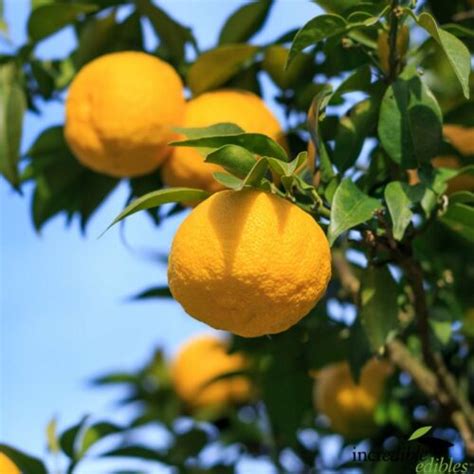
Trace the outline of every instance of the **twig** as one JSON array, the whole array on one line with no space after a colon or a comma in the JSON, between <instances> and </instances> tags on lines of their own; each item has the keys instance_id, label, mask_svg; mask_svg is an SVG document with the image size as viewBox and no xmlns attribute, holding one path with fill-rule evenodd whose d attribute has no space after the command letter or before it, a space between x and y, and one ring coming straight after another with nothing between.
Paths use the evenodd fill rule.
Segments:
<instances>
[{"instance_id":1,"label":"twig","mask_svg":"<svg viewBox=\"0 0 474 474\"><path fill-rule=\"evenodd\" d=\"M389 45L389 71L388 78L391 83L397 78L398 73L399 55L397 46L398 28L399 24L398 9L399 4L398 0L392 0L391 5L390 20L389 39L388 37Z\"/></svg>"}]
</instances>

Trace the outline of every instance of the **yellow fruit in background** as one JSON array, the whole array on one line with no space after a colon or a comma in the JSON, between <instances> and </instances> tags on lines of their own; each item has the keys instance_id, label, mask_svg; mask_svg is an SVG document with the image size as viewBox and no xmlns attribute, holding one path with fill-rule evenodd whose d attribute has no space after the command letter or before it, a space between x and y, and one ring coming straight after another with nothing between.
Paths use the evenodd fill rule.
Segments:
<instances>
[{"instance_id":1,"label":"yellow fruit in background","mask_svg":"<svg viewBox=\"0 0 474 474\"><path fill-rule=\"evenodd\" d=\"M224 191L216 193L196 207L183 222L176 233L170 253L168 275L170 289L175 299L183 306L187 313L215 328L226 330L244 337L253 337L282 332L295 324L311 310L324 294L331 275L331 254L326 236L314 219L295 205L277 196L262 191L246 189L241 191Z\"/></svg>"},{"instance_id":2,"label":"yellow fruit in background","mask_svg":"<svg viewBox=\"0 0 474 474\"><path fill-rule=\"evenodd\" d=\"M261 133L281 142L284 141L283 133L277 119L258 96L250 92L234 90L221 90L203 94L192 100L187 104L183 128L206 127L217 123L228 122L238 125L246 132ZM162 167L162 177L165 184L169 186L177 187L181 186L201 189L213 192L224 188L212 176L214 172L224 170L218 165L205 163L201 154L193 148L181 147L176 148Z\"/></svg>"},{"instance_id":3,"label":"yellow fruit in background","mask_svg":"<svg viewBox=\"0 0 474 474\"><path fill-rule=\"evenodd\" d=\"M171 366L171 373L173 384L178 395L189 407L200 408L212 406L247 402L251 397L251 386L249 380L242 376L235 376L213 382L212 380L224 374L243 370L246 366L245 358L239 353L227 354L227 343L215 336L200 336L192 339L183 346Z\"/></svg>"},{"instance_id":4,"label":"yellow fruit in background","mask_svg":"<svg viewBox=\"0 0 474 474\"><path fill-rule=\"evenodd\" d=\"M474 191L474 175L470 174L460 174L450 179L447 184L446 194L451 194L458 191ZM441 156L433 159L431 164L436 168L441 168L458 169L462 167L461 163L458 157L454 156Z\"/></svg>"},{"instance_id":5,"label":"yellow fruit in background","mask_svg":"<svg viewBox=\"0 0 474 474\"><path fill-rule=\"evenodd\" d=\"M389 40L389 36L387 31L381 31L378 36L378 52L381 66L383 71L387 74L390 70L389 58L390 54ZM398 60L402 62L408 50L409 42L409 29L406 25L402 25L398 31L396 44L397 46Z\"/></svg>"},{"instance_id":6,"label":"yellow fruit in background","mask_svg":"<svg viewBox=\"0 0 474 474\"><path fill-rule=\"evenodd\" d=\"M474 155L474 127L466 127L452 124L448 124L443 126L443 134L460 153L465 156L469 156Z\"/></svg>"},{"instance_id":7,"label":"yellow fruit in background","mask_svg":"<svg viewBox=\"0 0 474 474\"><path fill-rule=\"evenodd\" d=\"M289 49L279 45L274 45L269 47L265 50L264 57L262 64L262 68L268 73L271 78L280 88L285 89L289 88L296 84L298 80L305 79L309 83L313 77L307 77L311 70L313 61L310 56L302 53L296 56L290 66L285 70Z\"/></svg>"},{"instance_id":8,"label":"yellow fruit in background","mask_svg":"<svg viewBox=\"0 0 474 474\"><path fill-rule=\"evenodd\" d=\"M139 52L119 52L101 56L83 67L72 82L66 102L66 112L65 135L68 143L76 157L83 165L101 173L117 177L137 176L150 173L162 163L169 153L170 149L167 144L177 135L171 129L180 125L183 119L185 105L182 82L175 70L167 63L153 56Z\"/></svg>"},{"instance_id":9,"label":"yellow fruit in background","mask_svg":"<svg viewBox=\"0 0 474 474\"><path fill-rule=\"evenodd\" d=\"M347 362L343 362L330 365L320 370L316 376L313 396L316 411L327 416L334 431L351 439L367 437L373 435L376 430L374 415L375 409L382 396L386 380L393 370L387 362L370 359L362 370L359 384L355 383L351 375L349 366Z\"/></svg>"},{"instance_id":10,"label":"yellow fruit in background","mask_svg":"<svg viewBox=\"0 0 474 474\"><path fill-rule=\"evenodd\" d=\"M0 473L3 474L21 474L20 470L19 470L13 462L4 454L0 452Z\"/></svg>"}]
</instances>

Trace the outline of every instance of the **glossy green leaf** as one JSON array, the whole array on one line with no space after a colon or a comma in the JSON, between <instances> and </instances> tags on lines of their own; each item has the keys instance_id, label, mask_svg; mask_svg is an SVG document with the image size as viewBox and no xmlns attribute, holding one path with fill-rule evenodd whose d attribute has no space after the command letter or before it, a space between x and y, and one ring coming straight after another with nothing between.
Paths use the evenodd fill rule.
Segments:
<instances>
[{"instance_id":1,"label":"glossy green leaf","mask_svg":"<svg viewBox=\"0 0 474 474\"><path fill-rule=\"evenodd\" d=\"M429 432L432 428L432 426L425 426L417 429L412 433L408 439L410 441L418 439L422 437Z\"/></svg>"},{"instance_id":2,"label":"glossy green leaf","mask_svg":"<svg viewBox=\"0 0 474 474\"><path fill-rule=\"evenodd\" d=\"M221 172L213 172L213 177L217 182L230 189L238 190L242 189L243 185L243 181L240 179L230 174Z\"/></svg>"},{"instance_id":3,"label":"glossy green leaf","mask_svg":"<svg viewBox=\"0 0 474 474\"><path fill-rule=\"evenodd\" d=\"M47 37L60 30L64 27L72 23L81 15L93 12L97 10L97 6L93 4L81 3L55 3L53 4L46 4L34 9L29 17L27 26L28 34L32 41L37 42Z\"/></svg>"},{"instance_id":4,"label":"glossy green leaf","mask_svg":"<svg viewBox=\"0 0 474 474\"><path fill-rule=\"evenodd\" d=\"M393 160L404 168L416 168L422 163L426 163L432 159L438 151L441 143L442 129L442 115L439 105L431 92L424 84L415 70L408 67L387 90L381 103L378 130L379 136L383 147L387 153Z\"/></svg>"},{"instance_id":5,"label":"glossy green leaf","mask_svg":"<svg viewBox=\"0 0 474 474\"><path fill-rule=\"evenodd\" d=\"M209 90L215 89L223 85L243 69L244 65L250 63L260 48L245 44L237 44L235 45L224 45L203 53L189 69L187 77L188 84L193 94L198 95Z\"/></svg>"},{"instance_id":6,"label":"glossy green leaf","mask_svg":"<svg viewBox=\"0 0 474 474\"><path fill-rule=\"evenodd\" d=\"M188 188L168 188L151 192L141 197L136 199L121 212L113 221L109 226L104 233L111 227L120 221L140 211L159 206L167 203L176 202L182 202L199 201L208 197L209 193L203 190Z\"/></svg>"},{"instance_id":7,"label":"glossy green leaf","mask_svg":"<svg viewBox=\"0 0 474 474\"><path fill-rule=\"evenodd\" d=\"M25 95L18 81L16 68L10 63L0 65L0 172L9 182L13 187L18 188L20 181L18 166L20 158L20 148L22 132L23 118L26 108L26 100Z\"/></svg>"},{"instance_id":8,"label":"glossy green leaf","mask_svg":"<svg viewBox=\"0 0 474 474\"><path fill-rule=\"evenodd\" d=\"M411 186L406 183L398 181L393 181L386 186L384 194L388 209L389 210L393 225L393 237L397 240L402 240L406 229L410 223L414 213L411 211L411 207L422 199L424 192L424 187L420 185L415 186Z\"/></svg>"},{"instance_id":9,"label":"glossy green leaf","mask_svg":"<svg viewBox=\"0 0 474 474\"><path fill-rule=\"evenodd\" d=\"M332 204L329 231L328 235L331 246L338 236L348 230L371 219L376 211L382 207L380 201L365 194L349 179L345 179L339 185L334 195Z\"/></svg>"},{"instance_id":10,"label":"glossy green leaf","mask_svg":"<svg viewBox=\"0 0 474 474\"><path fill-rule=\"evenodd\" d=\"M426 12L422 12L416 19L419 25L427 31L439 44L442 48L448 59L461 85L465 97L469 98L470 93L469 82L469 78L471 70L471 55L464 43L451 33L438 26L433 16Z\"/></svg>"},{"instance_id":11,"label":"glossy green leaf","mask_svg":"<svg viewBox=\"0 0 474 474\"><path fill-rule=\"evenodd\" d=\"M361 307L360 316L362 325L366 333L372 349L375 353L384 345L387 339L398 327L398 306L397 302L398 292L397 286L387 266L377 267L369 266L364 272L361 281L360 299L361 303Z\"/></svg>"},{"instance_id":12,"label":"glossy green leaf","mask_svg":"<svg viewBox=\"0 0 474 474\"><path fill-rule=\"evenodd\" d=\"M227 145L236 145L244 148L251 152L261 156L267 156L279 159L283 161L288 161L288 157L286 152L283 147L266 135L255 133L245 133L241 134L220 136L210 136L194 139L172 142L171 146L183 146L201 148L217 149Z\"/></svg>"},{"instance_id":13,"label":"glossy green leaf","mask_svg":"<svg viewBox=\"0 0 474 474\"><path fill-rule=\"evenodd\" d=\"M34 457L28 455L17 449L12 447L5 444L0 444L0 453L5 454L8 458L12 460L17 467L24 473L31 474L48 474L47 470L43 463L38 459Z\"/></svg>"},{"instance_id":14,"label":"glossy green leaf","mask_svg":"<svg viewBox=\"0 0 474 474\"><path fill-rule=\"evenodd\" d=\"M261 1L251 2L246 4L241 7L228 18L223 26L219 36L219 44L243 43L247 41L264 26L274 0L259 0Z\"/></svg>"},{"instance_id":15,"label":"glossy green leaf","mask_svg":"<svg viewBox=\"0 0 474 474\"><path fill-rule=\"evenodd\" d=\"M235 124L231 123L219 123L207 127L191 128L185 128L177 127L175 130L180 133L191 139L216 136L232 135L244 133L244 130Z\"/></svg>"},{"instance_id":16,"label":"glossy green leaf","mask_svg":"<svg viewBox=\"0 0 474 474\"><path fill-rule=\"evenodd\" d=\"M225 145L213 152L208 154L205 160L207 162L220 165L229 172L240 178L245 178L256 163L255 155L244 148L234 145Z\"/></svg>"},{"instance_id":17,"label":"glossy green leaf","mask_svg":"<svg viewBox=\"0 0 474 474\"><path fill-rule=\"evenodd\" d=\"M307 47L315 44L330 37L343 33L347 29L347 24L343 17L333 14L326 14L317 16L311 20L298 31L293 41L287 61L287 67L289 66L296 56L298 54Z\"/></svg>"},{"instance_id":18,"label":"glossy green leaf","mask_svg":"<svg viewBox=\"0 0 474 474\"><path fill-rule=\"evenodd\" d=\"M257 161L256 161L254 165L246 177L243 182L243 186L255 187L259 187L260 184L266 173L268 169L268 164L267 159L263 158Z\"/></svg>"}]
</instances>

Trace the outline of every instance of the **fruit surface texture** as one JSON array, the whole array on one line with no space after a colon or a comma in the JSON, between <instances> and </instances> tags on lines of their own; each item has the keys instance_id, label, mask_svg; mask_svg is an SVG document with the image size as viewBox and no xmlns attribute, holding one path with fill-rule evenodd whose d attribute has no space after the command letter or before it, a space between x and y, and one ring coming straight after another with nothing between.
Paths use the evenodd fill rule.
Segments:
<instances>
[{"instance_id":1,"label":"fruit surface texture","mask_svg":"<svg viewBox=\"0 0 474 474\"><path fill-rule=\"evenodd\" d=\"M381 399L387 377L391 374L392 368L387 362L370 359L362 369L359 384L354 382L347 361L330 365L317 372L314 389L314 402L316 411L323 414L329 419L331 427L334 431L350 439L361 438L373 435L377 428L374 419L375 408Z\"/></svg>"},{"instance_id":2,"label":"fruit surface texture","mask_svg":"<svg viewBox=\"0 0 474 474\"><path fill-rule=\"evenodd\" d=\"M311 310L324 294L331 275L331 257L328 241L323 231L311 216L293 204L277 196L261 191L247 189L240 191L223 191L215 194L197 206L182 223L175 236L170 254L168 275L171 292L187 313L215 328L223 329L244 337L253 337L282 332L295 324Z\"/></svg>"},{"instance_id":3,"label":"fruit surface texture","mask_svg":"<svg viewBox=\"0 0 474 474\"><path fill-rule=\"evenodd\" d=\"M242 376L234 376L213 382L211 381L220 376L245 369L246 362L243 356L238 353L228 354L226 342L212 335L202 335L192 339L183 346L172 364L171 369L173 384L178 395L190 408L199 408L245 402L251 397L251 386L249 380Z\"/></svg>"},{"instance_id":4,"label":"fruit surface texture","mask_svg":"<svg viewBox=\"0 0 474 474\"><path fill-rule=\"evenodd\" d=\"M20 471L15 465L5 454L1 453L0 454L0 473L3 474L21 474Z\"/></svg>"},{"instance_id":5,"label":"fruit surface texture","mask_svg":"<svg viewBox=\"0 0 474 474\"><path fill-rule=\"evenodd\" d=\"M175 70L167 63L153 56L139 52L120 52L102 56L82 68L71 85L66 103L66 118L65 135L70 148L81 163L95 171L117 177L129 177L147 174L154 170L162 163L169 153L168 144L176 135L172 128L180 125L183 119L185 105L182 82Z\"/></svg>"},{"instance_id":6,"label":"fruit surface texture","mask_svg":"<svg viewBox=\"0 0 474 474\"><path fill-rule=\"evenodd\" d=\"M283 142L283 132L277 119L266 105L262 99L250 92L235 90L221 90L203 94L193 99L187 103L183 128L194 128L205 127L224 122L236 124L246 132L262 133L277 141ZM215 181L212 175L217 171L223 171L223 168L217 165L204 162L204 158L196 149L185 147L176 147L163 167L162 173L163 181L169 186L177 187L179 186L197 188L212 192L223 189L222 185Z\"/></svg>"}]
</instances>

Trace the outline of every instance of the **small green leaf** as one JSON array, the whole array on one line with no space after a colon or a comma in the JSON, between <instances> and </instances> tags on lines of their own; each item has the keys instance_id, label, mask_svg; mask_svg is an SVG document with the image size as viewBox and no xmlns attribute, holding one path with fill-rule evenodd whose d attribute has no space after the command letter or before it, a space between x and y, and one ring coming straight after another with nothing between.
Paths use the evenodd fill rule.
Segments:
<instances>
[{"instance_id":1,"label":"small green leaf","mask_svg":"<svg viewBox=\"0 0 474 474\"><path fill-rule=\"evenodd\" d=\"M26 99L22 88L18 82L16 69L13 64L9 63L0 66L0 172L10 183L15 188L19 188L20 180L18 168L18 164L20 157L20 148L23 122L23 118L26 108Z\"/></svg>"},{"instance_id":2,"label":"small green leaf","mask_svg":"<svg viewBox=\"0 0 474 474\"><path fill-rule=\"evenodd\" d=\"M96 443L102 439L112 434L121 433L124 429L117 425L107 422L99 422L87 427L87 428L82 435L80 444L78 447L78 453L77 457L78 459L82 458L87 451Z\"/></svg>"},{"instance_id":3,"label":"small green leaf","mask_svg":"<svg viewBox=\"0 0 474 474\"><path fill-rule=\"evenodd\" d=\"M48 449L51 453L59 453L60 449L59 443L57 435L57 421L54 417L48 424L46 428L46 433Z\"/></svg>"},{"instance_id":4,"label":"small green leaf","mask_svg":"<svg viewBox=\"0 0 474 474\"><path fill-rule=\"evenodd\" d=\"M172 298L172 295L168 286L164 286L162 287L158 287L150 288L139 293L131 297L132 301L158 298Z\"/></svg>"},{"instance_id":5,"label":"small green leaf","mask_svg":"<svg viewBox=\"0 0 474 474\"><path fill-rule=\"evenodd\" d=\"M188 188L168 188L151 192L141 197L136 199L121 212L114 220L104 232L104 233L114 225L127 217L140 211L159 206L167 203L176 202L182 202L199 201L208 197L209 193L203 190Z\"/></svg>"},{"instance_id":6,"label":"small green leaf","mask_svg":"<svg viewBox=\"0 0 474 474\"><path fill-rule=\"evenodd\" d=\"M221 166L229 172L240 178L245 178L252 169L256 162L255 155L244 148L234 145L225 145L213 152L207 155L205 161L209 163L217 164Z\"/></svg>"},{"instance_id":7,"label":"small green leaf","mask_svg":"<svg viewBox=\"0 0 474 474\"><path fill-rule=\"evenodd\" d=\"M5 455L12 460L15 465L24 473L31 474L48 474L46 468L42 462L38 459L28 455L12 447L5 444L0 444L0 453Z\"/></svg>"},{"instance_id":8,"label":"small green leaf","mask_svg":"<svg viewBox=\"0 0 474 474\"><path fill-rule=\"evenodd\" d=\"M331 246L338 236L344 232L372 218L375 212L382 207L380 201L365 194L349 179L345 179L339 185L334 195L332 204L329 231L328 235Z\"/></svg>"},{"instance_id":9,"label":"small green leaf","mask_svg":"<svg viewBox=\"0 0 474 474\"><path fill-rule=\"evenodd\" d=\"M420 202L423 197L424 191L424 187L420 185L414 186L410 186L406 183L395 181L390 183L386 186L384 195L393 224L393 235L396 240L402 240L406 229L411 221L413 214L410 208L414 203Z\"/></svg>"},{"instance_id":10,"label":"small green leaf","mask_svg":"<svg viewBox=\"0 0 474 474\"><path fill-rule=\"evenodd\" d=\"M85 426L88 417L84 416L80 421L80 422L68 429L60 435L59 441L62 451L72 460L77 460L77 447L79 440L79 438Z\"/></svg>"},{"instance_id":11,"label":"small green leaf","mask_svg":"<svg viewBox=\"0 0 474 474\"><path fill-rule=\"evenodd\" d=\"M206 91L211 90L223 85L243 69L244 65L249 64L260 49L257 47L245 44L237 44L235 45L224 45L206 52L199 56L196 62L189 69L187 78L189 86L194 95L198 95Z\"/></svg>"},{"instance_id":12,"label":"small green leaf","mask_svg":"<svg viewBox=\"0 0 474 474\"><path fill-rule=\"evenodd\" d=\"M398 306L397 302L398 292L398 288L387 266L379 267L375 267L369 266L364 272L361 281L361 311L360 315L362 325L366 333L373 351L377 352L385 343L390 334L398 328Z\"/></svg>"},{"instance_id":13,"label":"small green leaf","mask_svg":"<svg viewBox=\"0 0 474 474\"><path fill-rule=\"evenodd\" d=\"M422 163L428 163L437 153L441 144L442 130L442 115L439 105L431 92L424 84L414 68L407 68L387 90L381 104L378 131L383 148L391 158L405 169L416 168Z\"/></svg>"},{"instance_id":14,"label":"small green leaf","mask_svg":"<svg viewBox=\"0 0 474 474\"><path fill-rule=\"evenodd\" d=\"M256 162L246 177L243 182L243 186L258 187L261 183L262 179L264 178L265 174L268 169L268 161L264 158L262 158Z\"/></svg>"},{"instance_id":15,"label":"small green leaf","mask_svg":"<svg viewBox=\"0 0 474 474\"><path fill-rule=\"evenodd\" d=\"M429 322L434 334L439 342L444 346L448 344L451 340L452 332L452 325L451 321L447 321L431 319Z\"/></svg>"},{"instance_id":16,"label":"small green leaf","mask_svg":"<svg viewBox=\"0 0 474 474\"><path fill-rule=\"evenodd\" d=\"M412 433L408 439L410 441L420 438L429 432L432 428L432 426L425 426L417 429Z\"/></svg>"},{"instance_id":17,"label":"small green leaf","mask_svg":"<svg viewBox=\"0 0 474 474\"><path fill-rule=\"evenodd\" d=\"M219 123L207 127L189 128L183 128L179 127L175 128L176 131L186 136L187 138L192 139L207 137L217 136L234 135L244 133L245 131L237 125L232 123Z\"/></svg>"},{"instance_id":18,"label":"small green leaf","mask_svg":"<svg viewBox=\"0 0 474 474\"><path fill-rule=\"evenodd\" d=\"M34 9L29 17L27 26L28 34L32 41L37 42L49 36L75 21L78 16L84 14L93 12L97 10L97 6L93 4L69 3L56 3L50 4L40 6Z\"/></svg>"},{"instance_id":19,"label":"small green leaf","mask_svg":"<svg viewBox=\"0 0 474 474\"><path fill-rule=\"evenodd\" d=\"M194 139L172 142L171 146L183 146L201 148L217 149L227 145L236 145L242 147L255 154L262 156L269 156L287 162L288 158L287 154L283 147L266 135L255 133L243 133L241 134L218 136L210 136Z\"/></svg>"},{"instance_id":20,"label":"small green leaf","mask_svg":"<svg viewBox=\"0 0 474 474\"><path fill-rule=\"evenodd\" d=\"M439 44L442 48L448 59L461 85L465 97L469 98L470 93L469 82L469 78L471 70L471 56L469 51L465 44L452 34L437 25L436 20L429 13L423 12L415 19L421 27L425 29Z\"/></svg>"},{"instance_id":21,"label":"small green leaf","mask_svg":"<svg viewBox=\"0 0 474 474\"><path fill-rule=\"evenodd\" d=\"M241 190L243 187L243 181L236 177L227 173L219 172L214 172L213 177L217 182L230 189L237 190Z\"/></svg>"},{"instance_id":22,"label":"small green leaf","mask_svg":"<svg viewBox=\"0 0 474 474\"><path fill-rule=\"evenodd\" d=\"M274 0L260 0L260 1L248 3L241 7L229 17L222 28L219 37L219 44L231 43L233 44L246 42L264 26Z\"/></svg>"},{"instance_id":23,"label":"small green leaf","mask_svg":"<svg viewBox=\"0 0 474 474\"><path fill-rule=\"evenodd\" d=\"M286 67L288 67L294 59L296 55L309 46L314 45L318 42L333 36L343 33L347 29L347 24L343 17L333 14L326 14L324 15L320 15L312 19L297 32L293 41L287 61Z\"/></svg>"}]
</instances>

